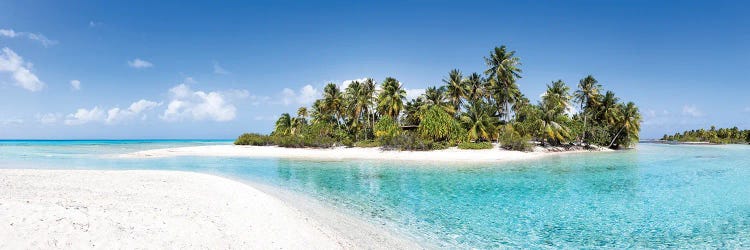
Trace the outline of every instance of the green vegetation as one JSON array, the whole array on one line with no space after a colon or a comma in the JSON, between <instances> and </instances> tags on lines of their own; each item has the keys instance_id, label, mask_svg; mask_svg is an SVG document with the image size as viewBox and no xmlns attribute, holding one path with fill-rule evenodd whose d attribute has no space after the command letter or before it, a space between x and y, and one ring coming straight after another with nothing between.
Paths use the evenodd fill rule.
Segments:
<instances>
[{"instance_id":1,"label":"green vegetation","mask_svg":"<svg viewBox=\"0 0 750 250\"><path fill-rule=\"evenodd\" d=\"M258 145L277 145L285 147L324 147L341 146L380 147L399 150L430 150L446 148L457 145L461 148L491 148L493 142L499 143L501 148L512 150L531 151L536 143L545 146L556 146L597 144L614 148L632 147L638 141L641 117L635 104L620 102L612 91L605 91L593 76L587 76L580 80L574 92L562 79L551 82L537 104L533 104L520 90L517 81L522 74L520 58L504 46L494 48L484 60L487 67L483 73L472 73L465 77L459 69L451 70L443 80L443 85L430 87L418 98L407 100L405 88L396 78L388 77L379 85L372 79L352 82L343 90L333 83L326 84L321 99L315 101L310 108L300 107L295 117L285 112L280 116L270 136L244 135L237 139L236 144Z\"/></svg>"},{"instance_id":2,"label":"green vegetation","mask_svg":"<svg viewBox=\"0 0 750 250\"><path fill-rule=\"evenodd\" d=\"M458 143L457 148L462 149L473 150L490 149L494 148L492 144L488 142L466 142L462 143Z\"/></svg>"},{"instance_id":3,"label":"green vegetation","mask_svg":"<svg viewBox=\"0 0 750 250\"><path fill-rule=\"evenodd\" d=\"M750 143L750 130L740 130L736 127L730 128L722 128L716 129L716 126L711 126L709 130L702 129L696 130L685 131L681 133L676 133L673 135L664 135L660 140L683 142L706 142L720 144L743 144Z\"/></svg>"},{"instance_id":4,"label":"green vegetation","mask_svg":"<svg viewBox=\"0 0 750 250\"><path fill-rule=\"evenodd\" d=\"M273 145L274 143L271 136L252 133L245 133L240 136L235 140L234 144L239 145L245 145L262 146Z\"/></svg>"}]
</instances>

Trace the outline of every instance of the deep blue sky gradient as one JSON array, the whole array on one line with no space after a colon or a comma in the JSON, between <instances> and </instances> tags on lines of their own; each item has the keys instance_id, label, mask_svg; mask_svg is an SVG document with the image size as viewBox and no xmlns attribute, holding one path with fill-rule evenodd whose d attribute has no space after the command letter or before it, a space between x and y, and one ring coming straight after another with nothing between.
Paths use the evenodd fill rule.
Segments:
<instances>
[{"instance_id":1,"label":"deep blue sky gradient","mask_svg":"<svg viewBox=\"0 0 750 250\"><path fill-rule=\"evenodd\" d=\"M494 46L505 44L521 58L523 75L519 82L522 91L535 102L550 81L561 79L574 88L580 78L592 73L607 89L613 90L621 99L636 102L644 115L642 138L654 138L674 131L715 125L750 128L750 86L747 79L750 63L750 3L739 1L380 1L375 2L259 1L226 2L162 1L83 2L51 1L0 2L0 29L41 34L58 43L46 48L33 40L0 36L0 48L8 48L33 65L32 72L47 85L43 90L34 92L18 87L9 73L0 71L0 138L231 138L244 131L270 132L274 117L282 112L293 112L300 104L282 104L284 87L296 91L308 84L319 90L326 83L369 77L381 81L387 76L397 77L411 90L439 84L451 69L458 68L467 73L484 71L484 58ZM223 93L228 104L236 107L236 116L228 121L185 119L176 122L160 119L171 100L169 89L186 81L192 90ZM112 123L97 121L69 126L64 121L79 108L126 108L140 98L162 104L133 119ZM132 69L127 63L136 58L152 62L153 68ZM57 117L55 122L42 123L38 120L47 113ZM71 90L69 80L81 80L81 90ZM230 73L214 74L215 62ZM246 90L247 95L232 98L230 93Z\"/></svg>"}]
</instances>

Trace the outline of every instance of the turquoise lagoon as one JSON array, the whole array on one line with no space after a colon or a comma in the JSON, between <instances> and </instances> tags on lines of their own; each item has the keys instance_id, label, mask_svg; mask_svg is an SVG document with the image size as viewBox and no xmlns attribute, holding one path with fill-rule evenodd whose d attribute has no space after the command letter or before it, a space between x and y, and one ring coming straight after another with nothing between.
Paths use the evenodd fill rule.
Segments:
<instances>
[{"instance_id":1,"label":"turquoise lagoon","mask_svg":"<svg viewBox=\"0 0 750 250\"><path fill-rule=\"evenodd\" d=\"M608 153L593 153L553 156L538 160L490 164L437 164L371 161L308 161L304 160L202 157L179 157L155 159L126 159L111 157L118 154L157 148L232 143L228 141L0 141L0 168L89 169L147 169L192 171L230 177L280 188L311 197L373 222L382 224L435 245L448 248L744 248L750 247L750 145L697 146L640 144L638 149Z\"/></svg>"}]
</instances>

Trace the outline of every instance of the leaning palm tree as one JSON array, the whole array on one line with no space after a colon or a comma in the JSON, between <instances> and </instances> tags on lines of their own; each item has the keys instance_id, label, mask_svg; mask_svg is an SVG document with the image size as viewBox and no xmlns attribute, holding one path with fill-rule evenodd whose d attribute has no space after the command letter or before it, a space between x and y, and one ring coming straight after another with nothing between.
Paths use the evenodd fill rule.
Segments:
<instances>
[{"instance_id":1,"label":"leaning palm tree","mask_svg":"<svg viewBox=\"0 0 750 250\"><path fill-rule=\"evenodd\" d=\"M515 56L515 51L507 51L506 47L504 46L494 48L489 57L485 57L486 64L489 68L484 72L488 77L489 85L493 94L493 96L496 100L498 107L505 116L507 123L510 119L510 104L514 103L520 94L520 91L516 83L516 78L521 78L520 59Z\"/></svg>"},{"instance_id":2,"label":"leaning palm tree","mask_svg":"<svg viewBox=\"0 0 750 250\"><path fill-rule=\"evenodd\" d=\"M382 84L382 89L378 96L378 112L382 115L386 115L391 117L392 119L397 120L399 115L403 108L404 102L405 97L406 99L406 91L402 87L400 83L396 79L389 77L387 77Z\"/></svg>"},{"instance_id":3,"label":"leaning palm tree","mask_svg":"<svg viewBox=\"0 0 750 250\"><path fill-rule=\"evenodd\" d=\"M580 103L580 113L583 117L584 122L583 125L583 133L581 138L581 142L585 141L587 130L587 119L591 112L596 109L599 104L599 99L601 86L593 76L589 75L585 78L580 80L578 86L578 90L576 90L574 94L576 102Z\"/></svg>"},{"instance_id":4,"label":"leaning palm tree","mask_svg":"<svg viewBox=\"0 0 750 250\"><path fill-rule=\"evenodd\" d=\"M482 100L478 100L466 106L466 112L462 113L460 120L461 123L467 131L467 138L469 141L484 140L492 140L495 134L497 121L495 117L492 116L493 113L490 106Z\"/></svg>"},{"instance_id":5,"label":"leaning palm tree","mask_svg":"<svg viewBox=\"0 0 750 250\"><path fill-rule=\"evenodd\" d=\"M610 143L608 147L612 147L620 135L625 131L626 137L624 143L627 145L634 142L637 142L639 137L640 125L641 117L638 109L633 102L629 102L626 104L621 104L617 105L619 110L617 120L617 124L620 128Z\"/></svg>"},{"instance_id":6,"label":"leaning palm tree","mask_svg":"<svg viewBox=\"0 0 750 250\"><path fill-rule=\"evenodd\" d=\"M447 96L454 109L454 110L458 111L462 103L462 100L465 96L465 91L463 87L462 80L463 82L463 77L459 69L454 69L450 71L450 72L447 78L443 79L444 84L445 82L446 94Z\"/></svg>"}]
</instances>

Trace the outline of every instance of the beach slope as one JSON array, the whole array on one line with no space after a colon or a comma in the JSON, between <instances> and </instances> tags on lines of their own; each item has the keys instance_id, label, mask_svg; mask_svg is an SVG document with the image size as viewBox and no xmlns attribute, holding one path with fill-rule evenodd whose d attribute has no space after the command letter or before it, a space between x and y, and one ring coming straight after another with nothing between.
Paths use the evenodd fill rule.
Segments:
<instances>
[{"instance_id":1,"label":"beach slope","mask_svg":"<svg viewBox=\"0 0 750 250\"><path fill-rule=\"evenodd\" d=\"M59 248L73 249L90 248L112 249L117 248L140 249L197 249L346 249L365 247L404 247L368 241L364 239L353 240L310 217L305 213L276 198L245 184L219 177L196 173L169 171L105 171L83 170L0 170L0 249Z\"/></svg>"},{"instance_id":2,"label":"beach slope","mask_svg":"<svg viewBox=\"0 0 750 250\"><path fill-rule=\"evenodd\" d=\"M324 160L383 160L462 163L469 162L495 162L514 161L534 159L554 155L595 151L613 151L609 149L599 148L593 150L578 149L580 150L548 149L537 147L534 152L523 152L498 149L472 150L464 150L453 148L444 150L422 151L409 151L383 150L379 148L338 147L329 149L307 148L286 148L274 146L250 146L228 145L211 145L207 146L180 147L148 150L118 155L124 158L145 158L183 156L207 156L230 157L259 157L313 159Z\"/></svg>"}]
</instances>

